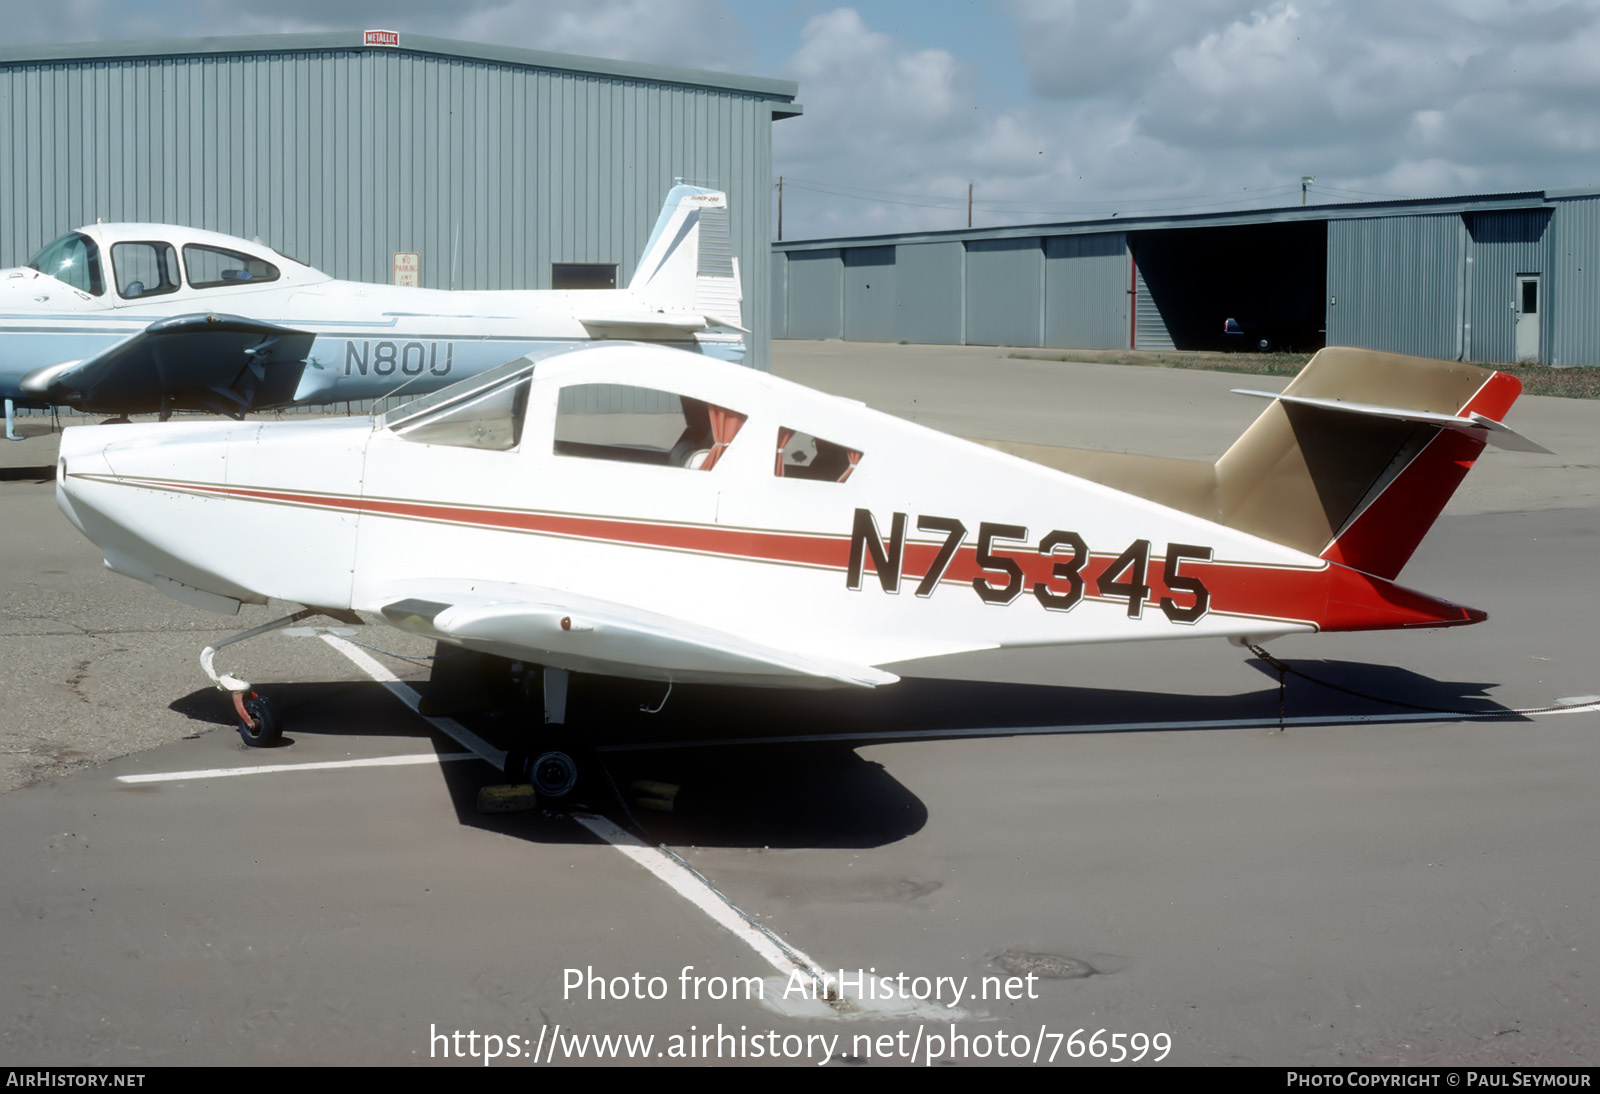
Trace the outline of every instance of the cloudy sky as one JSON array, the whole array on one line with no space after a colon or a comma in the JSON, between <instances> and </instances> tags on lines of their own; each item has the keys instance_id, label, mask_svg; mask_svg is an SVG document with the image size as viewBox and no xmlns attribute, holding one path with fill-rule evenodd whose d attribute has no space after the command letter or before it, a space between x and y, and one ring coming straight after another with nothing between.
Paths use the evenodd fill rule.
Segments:
<instances>
[{"instance_id":1,"label":"cloudy sky","mask_svg":"<svg viewBox=\"0 0 1600 1094\"><path fill-rule=\"evenodd\" d=\"M820 0L577 0L280 0L251 9L230 0L0 0L10 44L381 27L405 32L796 80L805 113L774 128L774 173L785 176L784 235L789 239L965 225L967 186L973 184L975 225L1298 204L1302 175L1313 175L1313 202L1600 185L1600 0L866 0L846 7Z\"/></svg>"}]
</instances>

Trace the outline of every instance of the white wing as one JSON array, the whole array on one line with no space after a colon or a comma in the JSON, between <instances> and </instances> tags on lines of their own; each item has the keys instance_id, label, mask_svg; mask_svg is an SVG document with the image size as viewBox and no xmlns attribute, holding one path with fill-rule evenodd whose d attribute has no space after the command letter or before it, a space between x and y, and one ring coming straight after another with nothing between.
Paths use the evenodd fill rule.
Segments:
<instances>
[{"instance_id":1,"label":"white wing","mask_svg":"<svg viewBox=\"0 0 1600 1094\"><path fill-rule=\"evenodd\" d=\"M376 610L398 628L463 646L552 667L608 675L689 682L795 686L815 685L873 687L899 680L893 673L811 652L780 649L746 640L735 634L605 600L538 586L458 580L420 580L393 585L379 599Z\"/></svg>"}]
</instances>

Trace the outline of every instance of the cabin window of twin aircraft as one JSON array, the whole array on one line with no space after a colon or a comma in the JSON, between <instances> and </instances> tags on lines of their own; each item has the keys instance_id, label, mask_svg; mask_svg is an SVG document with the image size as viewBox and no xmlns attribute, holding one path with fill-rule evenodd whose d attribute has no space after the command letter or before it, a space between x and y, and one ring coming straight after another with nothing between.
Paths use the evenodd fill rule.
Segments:
<instances>
[{"instance_id":1,"label":"cabin window of twin aircraft","mask_svg":"<svg viewBox=\"0 0 1600 1094\"><path fill-rule=\"evenodd\" d=\"M110 249L119 294L127 300L176 292L181 288L176 249L170 243L150 241L120 242Z\"/></svg>"},{"instance_id":2,"label":"cabin window of twin aircraft","mask_svg":"<svg viewBox=\"0 0 1600 1094\"><path fill-rule=\"evenodd\" d=\"M126 241L111 247L111 262L119 295L128 300L176 292L183 284L176 248L166 241ZM190 288L203 289L272 282L281 277L279 269L265 260L222 248L190 244L183 247L183 264ZM56 239L39 251L27 265L92 296L102 296L104 289L98 246L84 235L74 232Z\"/></svg>"},{"instance_id":3,"label":"cabin window of twin aircraft","mask_svg":"<svg viewBox=\"0 0 1600 1094\"><path fill-rule=\"evenodd\" d=\"M198 289L221 287L246 283L263 283L277 280L281 274L276 267L261 259L220 248L190 244L183 247L184 263L191 287Z\"/></svg>"},{"instance_id":4,"label":"cabin window of twin aircraft","mask_svg":"<svg viewBox=\"0 0 1600 1094\"><path fill-rule=\"evenodd\" d=\"M41 249L28 264L29 268L39 271L89 295L101 296L104 289L96 245L85 236L74 232L60 237Z\"/></svg>"}]
</instances>

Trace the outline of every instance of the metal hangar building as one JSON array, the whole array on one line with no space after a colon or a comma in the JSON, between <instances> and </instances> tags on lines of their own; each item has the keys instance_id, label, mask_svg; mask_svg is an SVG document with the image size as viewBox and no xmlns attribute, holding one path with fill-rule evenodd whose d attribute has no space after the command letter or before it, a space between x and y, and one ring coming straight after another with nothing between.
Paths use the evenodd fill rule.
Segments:
<instances>
[{"instance_id":1,"label":"metal hangar building","mask_svg":"<svg viewBox=\"0 0 1600 1094\"><path fill-rule=\"evenodd\" d=\"M17 266L60 233L98 220L176 223L257 239L339 278L388 283L398 254L420 254L418 284L439 289L549 289L555 267L586 267L625 286L674 180L725 190L729 195L731 244L742 276L749 365L768 368L771 124L801 112L792 82L372 31L0 47L0 266Z\"/></svg>"},{"instance_id":2,"label":"metal hangar building","mask_svg":"<svg viewBox=\"0 0 1600 1094\"><path fill-rule=\"evenodd\" d=\"M1332 343L1483 363L1535 361L1551 365L1600 365L1600 190L1547 191L1286 208L1246 212L1113 220L775 243L772 250L773 338L1101 349L1216 349L1225 347L1224 322L1233 317L1296 349Z\"/></svg>"}]
</instances>

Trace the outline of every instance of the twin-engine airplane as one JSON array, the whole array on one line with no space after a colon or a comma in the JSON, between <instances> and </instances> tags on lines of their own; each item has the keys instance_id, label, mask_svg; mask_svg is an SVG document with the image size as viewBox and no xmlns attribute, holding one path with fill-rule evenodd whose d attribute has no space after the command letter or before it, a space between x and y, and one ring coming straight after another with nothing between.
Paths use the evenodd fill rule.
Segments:
<instances>
[{"instance_id":1,"label":"twin-engine airplane","mask_svg":"<svg viewBox=\"0 0 1600 1094\"><path fill-rule=\"evenodd\" d=\"M62 440L57 494L62 511L103 551L107 565L187 602L225 613L275 597L354 623L357 612L441 642L542 667L547 725L530 727L527 774L549 799L569 792L577 775L572 752L560 746L569 673L722 684L872 688L896 682L890 666L909 659L1007 647L1205 637L1258 641L1285 633L1449 626L1480 622L1485 614L1399 586L1394 579L1487 441L1528 446L1501 422L1521 389L1515 378L1469 365L1342 348L1321 351L1273 403L1216 463L1067 451L1061 470L950 436L742 367L651 345L614 344L532 354L374 418L241 424L208 422L68 428ZM246 742L261 744L278 732L271 708L242 681L213 672L210 647L201 660L215 683L233 692Z\"/></svg>"},{"instance_id":2,"label":"twin-engine airplane","mask_svg":"<svg viewBox=\"0 0 1600 1094\"><path fill-rule=\"evenodd\" d=\"M741 286L731 247L725 194L680 184L671 190L628 288L575 291L451 291L340 281L260 244L212 232L155 224L96 224L68 233L44 247L26 267L0 270L0 395L5 399L7 435L15 439L14 408L58 406L117 415L202 410L238 417L251 410L378 398L393 393L424 394L549 344L609 338L657 341L735 361L743 357Z\"/></svg>"}]
</instances>

